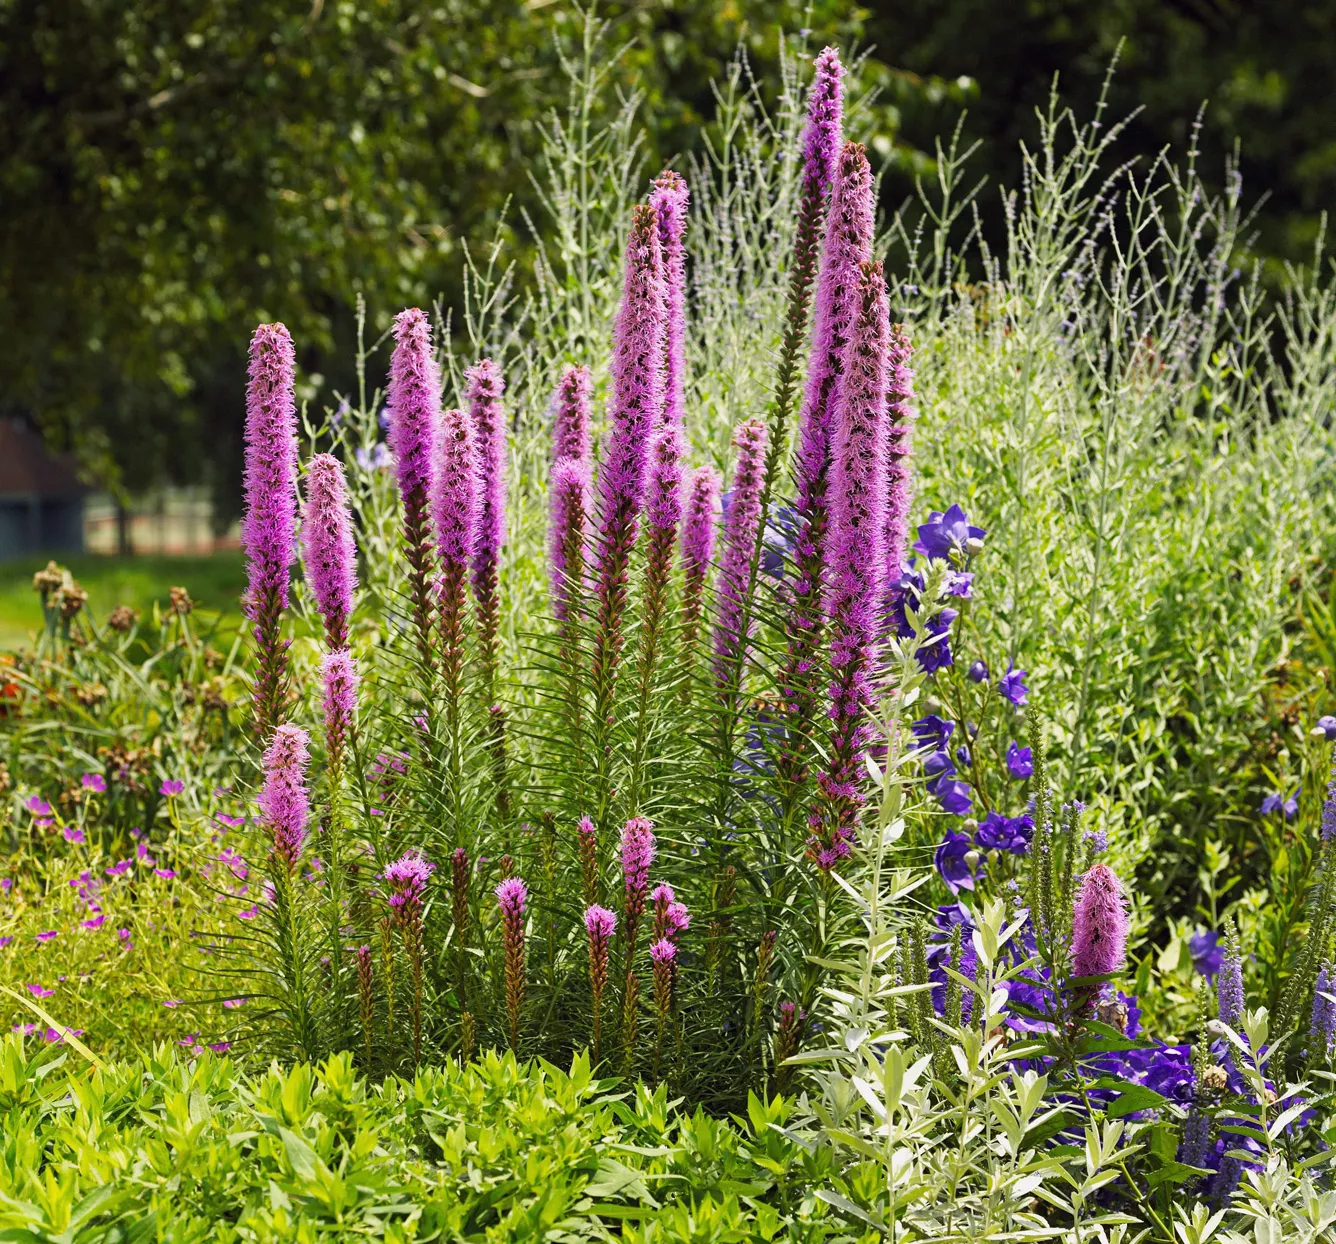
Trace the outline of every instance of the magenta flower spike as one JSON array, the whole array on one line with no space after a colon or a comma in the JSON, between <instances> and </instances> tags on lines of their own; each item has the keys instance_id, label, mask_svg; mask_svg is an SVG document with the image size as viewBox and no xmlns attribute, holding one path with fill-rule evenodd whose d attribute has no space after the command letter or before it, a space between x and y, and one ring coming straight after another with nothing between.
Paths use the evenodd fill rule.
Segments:
<instances>
[{"instance_id":1,"label":"magenta flower spike","mask_svg":"<svg viewBox=\"0 0 1336 1244\"><path fill-rule=\"evenodd\" d=\"M912 437L916 414L911 342L905 325L892 325L890 334L887 437L886 498L882 551L884 567L883 590L887 591L901 575L905 555L910 511L912 504Z\"/></svg>"},{"instance_id":2,"label":"magenta flower spike","mask_svg":"<svg viewBox=\"0 0 1336 1244\"><path fill-rule=\"evenodd\" d=\"M552 607L556 619L565 622L580 611L580 599L583 594L588 523L591 506L590 467L587 459L565 457L558 460L553 467L551 481L549 544Z\"/></svg>"},{"instance_id":3,"label":"magenta flower spike","mask_svg":"<svg viewBox=\"0 0 1336 1244\"><path fill-rule=\"evenodd\" d=\"M306 502L302 530L307 580L324 622L327 647L336 650L348 646L348 625L356 582L356 551L342 465L332 454L317 454L310 460L306 480Z\"/></svg>"},{"instance_id":4,"label":"magenta flower spike","mask_svg":"<svg viewBox=\"0 0 1336 1244\"><path fill-rule=\"evenodd\" d=\"M290 875L296 870L304 845L309 814L309 800L306 785L306 771L309 758L309 738L306 731L294 725L286 724L278 727L264 757L264 784L258 800L262 821L271 830L273 854Z\"/></svg>"},{"instance_id":5,"label":"magenta flower spike","mask_svg":"<svg viewBox=\"0 0 1336 1244\"><path fill-rule=\"evenodd\" d=\"M553 400L552 429L553 448L551 457L554 463L566 458L587 462L591 456L590 433L589 425L592 388L592 378L588 368L582 365L568 367L563 373Z\"/></svg>"},{"instance_id":6,"label":"magenta flower spike","mask_svg":"<svg viewBox=\"0 0 1336 1244\"><path fill-rule=\"evenodd\" d=\"M804 155L802 195L824 197L835 180L838 155L842 137L842 84L843 68L836 48L828 46L814 59L815 74L809 96L807 121L804 133Z\"/></svg>"},{"instance_id":7,"label":"magenta flower spike","mask_svg":"<svg viewBox=\"0 0 1336 1244\"><path fill-rule=\"evenodd\" d=\"M326 744L331 775L341 774L344 754L355 729L357 693L360 681L354 657L348 649L343 648L325 654L321 664Z\"/></svg>"},{"instance_id":8,"label":"magenta flower spike","mask_svg":"<svg viewBox=\"0 0 1336 1244\"><path fill-rule=\"evenodd\" d=\"M593 660L594 720L599 731L612 728L617 669L624 641L623 626L628 597L628 570L644 493L647 451L663 402L664 285L656 212L646 204L634 207L626 254L624 291L615 326L610 410L611 436L599 474L600 505L596 579L597 602Z\"/></svg>"},{"instance_id":9,"label":"magenta flower spike","mask_svg":"<svg viewBox=\"0 0 1336 1244\"><path fill-rule=\"evenodd\" d=\"M1083 877L1073 911L1071 954L1071 968L1073 977L1095 977L1113 973L1124 965L1130 922L1122 886L1116 874L1105 864L1095 862ZM1082 989L1081 994L1088 999L1093 999L1097 989Z\"/></svg>"},{"instance_id":10,"label":"magenta flower spike","mask_svg":"<svg viewBox=\"0 0 1336 1244\"><path fill-rule=\"evenodd\" d=\"M695 647L702 612L705 587L713 558L720 503L721 480L717 471L707 465L692 472L682 533L681 557L684 571L684 583L681 610L682 649L689 656Z\"/></svg>"},{"instance_id":11,"label":"magenta flower spike","mask_svg":"<svg viewBox=\"0 0 1336 1244\"><path fill-rule=\"evenodd\" d=\"M885 524L886 427L889 321L884 279L880 263L870 262L860 270L860 313L846 352L834 422L828 560L832 571L827 603L831 637L831 740L829 765L818 781L824 805L813 812L812 825L817 835L808 850L825 863L847 856L861 797L859 780L870 715L875 706L874 682L885 568L882 544Z\"/></svg>"},{"instance_id":12,"label":"magenta flower spike","mask_svg":"<svg viewBox=\"0 0 1336 1244\"><path fill-rule=\"evenodd\" d=\"M396 316L388 398L390 414L389 444L394 456L398 484L404 508L406 550L410 571L410 591L420 659L427 670L433 665L431 632L434 609L429 515L434 483L434 459L440 415L440 374L433 353L429 321L420 309L410 308Z\"/></svg>"},{"instance_id":13,"label":"magenta flower spike","mask_svg":"<svg viewBox=\"0 0 1336 1244\"><path fill-rule=\"evenodd\" d=\"M389 906L396 922L402 927L411 924L420 925L427 884L435 870L435 865L424 859L418 851L411 850L387 866L382 876L390 888Z\"/></svg>"},{"instance_id":14,"label":"magenta flower spike","mask_svg":"<svg viewBox=\"0 0 1336 1244\"><path fill-rule=\"evenodd\" d=\"M282 610L286 609L296 540L298 447L295 396L295 353L290 335L281 323L258 326L250 343L245 429L244 516L240 541L247 560L248 581L245 604L258 652L254 688L257 738L265 743L280 720L286 692L287 646L280 634Z\"/></svg>"},{"instance_id":15,"label":"magenta flower spike","mask_svg":"<svg viewBox=\"0 0 1336 1244\"><path fill-rule=\"evenodd\" d=\"M524 995L525 950L524 917L528 893L524 882L518 877L509 877L497 886L495 892L501 912L505 958L505 989L512 1051L518 1052L518 1031Z\"/></svg>"},{"instance_id":16,"label":"magenta flower spike","mask_svg":"<svg viewBox=\"0 0 1336 1244\"><path fill-rule=\"evenodd\" d=\"M616 928L616 916L611 910L594 904L587 909L584 919L589 945L589 969L593 1007L593 1065L596 1069L601 1059L601 1014L602 998L607 986L610 955L610 944Z\"/></svg>"},{"instance_id":17,"label":"magenta flower spike","mask_svg":"<svg viewBox=\"0 0 1336 1244\"><path fill-rule=\"evenodd\" d=\"M473 422L461 409L444 410L439 423L432 501L432 511L441 570L437 598L443 690L452 739L456 733L462 684L467 603L467 576L473 551L477 514L477 461Z\"/></svg>"},{"instance_id":18,"label":"magenta flower spike","mask_svg":"<svg viewBox=\"0 0 1336 1244\"><path fill-rule=\"evenodd\" d=\"M498 575L501 550L505 540L506 479L506 421L501 399L506 385L499 369L491 359L483 359L465 372L465 394L477 449L478 501L472 560L473 589L478 605L484 648L494 647L497 610Z\"/></svg>"},{"instance_id":19,"label":"magenta flower spike","mask_svg":"<svg viewBox=\"0 0 1336 1244\"><path fill-rule=\"evenodd\" d=\"M715 675L719 688L729 694L736 694L745 658L747 635L743 635L744 619L753 615L746 599L750 586L752 559L759 535L761 512L760 498L768 431L764 423L752 420L739 425L733 439L736 457L731 498L724 529L724 545L718 577L718 608L714 635Z\"/></svg>"},{"instance_id":20,"label":"magenta flower spike","mask_svg":"<svg viewBox=\"0 0 1336 1244\"><path fill-rule=\"evenodd\" d=\"M644 911L648 888L649 872L657 853L653 822L644 817L634 817L626 822L621 835L621 859L624 883L624 927L627 946L627 967L629 972L634 953L639 921Z\"/></svg>"}]
</instances>

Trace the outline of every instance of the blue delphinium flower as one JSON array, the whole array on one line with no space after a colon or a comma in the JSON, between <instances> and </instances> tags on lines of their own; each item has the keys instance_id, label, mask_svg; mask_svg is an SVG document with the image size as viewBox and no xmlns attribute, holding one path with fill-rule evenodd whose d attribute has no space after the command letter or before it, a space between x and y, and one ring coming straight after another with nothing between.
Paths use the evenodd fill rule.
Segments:
<instances>
[{"instance_id":1,"label":"blue delphinium flower","mask_svg":"<svg viewBox=\"0 0 1336 1244\"><path fill-rule=\"evenodd\" d=\"M931 511L928 522L918 527L918 538L913 548L931 558L942 560L949 559L953 550L966 551L966 543L971 540L981 540L987 535L984 529L970 524L962 508L957 503L944 512Z\"/></svg>"},{"instance_id":2,"label":"blue delphinium flower","mask_svg":"<svg viewBox=\"0 0 1336 1244\"><path fill-rule=\"evenodd\" d=\"M1225 951L1218 933L1213 931L1199 930L1188 939L1188 947L1194 969L1210 981L1214 980L1224 961Z\"/></svg>"},{"instance_id":3,"label":"blue delphinium flower","mask_svg":"<svg viewBox=\"0 0 1336 1244\"><path fill-rule=\"evenodd\" d=\"M986 850L1000 850L1015 854L1023 854L1028 851L1034 833L1034 822L1030 815L1007 817L995 811L989 811L980 824L975 836L976 845Z\"/></svg>"},{"instance_id":4,"label":"blue delphinium flower","mask_svg":"<svg viewBox=\"0 0 1336 1244\"><path fill-rule=\"evenodd\" d=\"M978 868L977 853L968 835L948 829L944 840L936 850L934 861L936 868L953 894L965 889L973 890L975 882L981 874ZM973 862L969 859L971 855L976 856Z\"/></svg>"},{"instance_id":5,"label":"blue delphinium flower","mask_svg":"<svg viewBox=\"0 0 1336 1244\"><path fill-rule=\"evenodd\" d=\"M1013 778L1021 779L1030 777L1033 773L1033 764L1032 749L1028 747L1020 747L1013 741L1009 746L1006 755L1006 764L1009 772Z\"/></svg>"},{"instance_id":6,"label":"blue delphinium flower","mask_svg":"<svg viewBox=\"0 0 1336 1244\"><path fill-rule=\"evenodd\" d=\"M999 693L1006 699L1016 706L1021 706L1025 704L1028 690L1024 685L1023 681L1028 671L1015 669L1014 662L1010 662L1006 673L998 682Z\"/></svg>"}]
</instances>

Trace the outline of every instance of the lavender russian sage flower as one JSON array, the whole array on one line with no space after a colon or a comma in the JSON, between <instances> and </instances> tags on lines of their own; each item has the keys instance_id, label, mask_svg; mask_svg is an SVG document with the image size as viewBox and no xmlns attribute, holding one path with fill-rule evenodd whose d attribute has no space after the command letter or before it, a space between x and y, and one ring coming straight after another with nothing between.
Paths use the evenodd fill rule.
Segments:
<instances>
[{"instance_id":1,"label":"lavender russian sage flower","mask_svg":"<svg viewBox=\"0 0 1336 1244\"><path fill-rule=\"evenodd\" d=\"M289 723L278 727L265 753L263 766L265 779L258 801L262 821L271 831L274 856L290 874L296 869L304 845L309 814L309 800L306 785L306 771L309 758L309 738L305 730Z\"/></svg>"},{"instance_id":2,"label":"lavender russian sage flower","mask_svg":"<svg viewBox=\"0 0 1336 1244\"><path fill-rule=\"evenodd\" d=\"M706 582L713 558L720 500L721 482L718 472L707 465L692 472L682 533L681 557L684 573L684 582L681 613L682 649L689 654L694 649L699 628Z\"/></svg>"},{"instance_id":3,"label":"lavender russian sage flower","mask_svg":"<svg viewBox=\"0 0 1336 1244\"><path fill-rule=\"evenodd\" d=\"M344 753L355 728L357 691L360 682L355 660L350 651L345 648L324 654L321 667L326 745L331 776L341 775Z\"/></svg>"},{"instance_id":4,"label":"lavender russian sage flower","mask_svg":"<svg viewBox=\"0 0 1336 1244\"><path fill-rule=\"evenodd\" d=\"M626 254L624 292L615 327L612 369L613 390L609 410L612 433L599 474L600 506L596 580L597 600L593 662L594 720L600 730L611 728L617 666L624 640L623 625L628 596L628 568L643 499L647 451L663 402L664 285L656 212L646 204L634 207Z\"/></svg>"},{"instance_id":5,"label":"lavender russian sage flower","mask_svg":"<svg viewBox=\"0 0 1336 1244\"><path fill-rule=\"evenodd\" d=\"M347 647L347 629L356 582L356 551L342 465L332 454L317 454L310 460L306 483L307 498L302 531L307 579L325 625L327 646L333 650Z\"/></svg>"},{"instance_id":6,"label":"lavender russian sage flower","mask_svg":"<svg viewBox=\"0 0 1336 1244\"><path fill-rule=\"evenodd\" d=\"M828 214L814 316L813 340L800 426L796 479L798 498L795 546L796 580L793 584L789 650L780 681L788 727L780 765L789 782L801 781L806 769L807 738L816 707L818 655L820 651L832 416L844 354L858 314L858 288L861 266L870 260L873 230L873 183L865 152L860 144L846 143L842 150Z\"/></svg>"},{"instance_id":7,"label":"lavender russian sage flower","mask_svg":"<svg viewBox=\"0 0 1336 1244\"><path fill-rule=\"evenodd\" d=\"M912 435L916 415L911 342L905 325L895 324L890 329L888 412L886 452L886 499L882 546L884 569L883 589L887 590L900 576L904 561L912 498Z\"/></svg>"},{"instance_id":8,"label":"lavender russian sage flower","mask_svg":"<svg viewBox=\"0 0 1336 1244\"><path fill-rule=\"evenodd\" d=\"M870 712L875 708L874 678L884 580L885 472L888 318L885 286L880 264L871 261L860 270L860 313L846 352L832 432L831 500L828 557L833 573L827 604L831 633L831 760L819 783L823 799L810 820L814 838L808 849L811 858L823 858L826 847L833 847L838 859L848 852L861 797L858 783Z\"/></svg>"},{"instance_id":9,"label":"lavender russian sage flower","mask_svg":"<svg viewBox=\"0 0 1336 1244\"><path fill-rule=\"evenodd\" d=\"M420 660L429 670L432 663L431 631L433 612L431 568L429 508L434 488L434 458L440 414L440 374L433 355L429 322L421 309L409 308L396 316L388 398L390 414L388 441L394 456L399 491L403 502L406 549L410 572L410 592Z\"/></svg>"},{"instance_id":10,"label":"lavender russian sage flower","mask_svg":"<svg viewBox=\"0 0 1336 1244\"><path fill-rule=\"evenodd\" d=\"M552 460L556 462L566 458L587 461L591 455L589 426L592 379L588 368L583 366L570 366L563 373L554 397L552 419Z\"/></svg>"},{"instance_id":11,"label":"lavender russian sage flower","mask_svg":"<svg viewBox=\"0 0 1336 1244\"><path fill-rule=\"evenodd\" d=\"M554 616L563 623L579 612L579 600L583 588L588 521L591 503L591 483L588 459L564 457L556 462L552 470L550 493L551 514L549 532L549 554L551 574L551 597Z\"/></svg>"},{"instance_id":12,"label":"lavender russian sage flower","mask_svg":"<svg viewBox=\"0 0 1336 1244\"><path fill-rule=\"evenodd\" d=\"M738 426L732 438L736 456L732 486L732 495L724 529L724 545L718 577L718 605L714 636L716 684L727 694L736 694L748 636L743 634L745 616L750 613L747 600L753 554L759 534L761 517L760 499L768 434L764 423L753 419Z\"/></svg>"},{"instance_id":13,"label":"lavender russian sage flower","mask_svg":"<svg viewBox=\"0 0 1336 1244\"><path fill-rule=\"evenodd\" d=\"M250 343L245 428L244 517L240 541L247 560L248 580L245 602L257 648L257 665L254 683L257 737L263 744L279 721L286 690L286 643L280 638L280 615L287 605L296 534L298 449L295 398L295 353L290 335L281 323L257 326Z\"/></svg>"},{"instance_id":14,"label":"lavender russian sage flower","mask_svg":"<svg viewBox=\"0 0 1336 1244\"><path fill-rule=\"evenodd\" d=\"M1071 970L1074 977L1092 977L1110 974L1124 965L1130 923L1121 883L1113 870L1103 863L1094 863L1083 877L1073 911L1071 951ZM1097 990L1082 988L1081 994L1082 1005L1086 998L1093 999Z\"/></svg>"}]
</instances>

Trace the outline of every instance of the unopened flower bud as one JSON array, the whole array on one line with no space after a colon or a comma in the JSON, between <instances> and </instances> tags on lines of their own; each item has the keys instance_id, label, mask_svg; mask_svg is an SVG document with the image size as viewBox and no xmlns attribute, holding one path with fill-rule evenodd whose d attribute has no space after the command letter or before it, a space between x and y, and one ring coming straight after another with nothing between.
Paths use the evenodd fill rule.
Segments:
<instances>
[{"instance_id":1,"label":"unopened flower bud","mask_svg":"<svg viewBox=\"0 0 1336 1244\"><path fill-rule=\"evenodd\" d=\"M977 868L981 858L979 851L975 849L968 850L964 857L967 867L972 871Z\"/></svg>"},{"instance_id":2,"label":"unopened flower bud","mask_svg":"<svg viewBox=\"0 0 1336 1244\"><path fill-rule=\"evenodd\" d=\"M970 536L964 543L964 550L969 556L974 556L982 552L984 545L984 540L980 537Z\"/></svg>"}]
</instances>

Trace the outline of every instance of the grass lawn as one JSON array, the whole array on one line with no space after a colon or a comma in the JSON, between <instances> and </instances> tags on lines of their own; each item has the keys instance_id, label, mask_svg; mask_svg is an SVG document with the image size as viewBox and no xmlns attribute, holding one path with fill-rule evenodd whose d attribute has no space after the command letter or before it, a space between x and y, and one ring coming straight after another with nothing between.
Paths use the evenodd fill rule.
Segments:
<instances>
[{"instance_id":1,"label":"grass lawn","mask_svg":"<svg viewBox=\"0 0 1336 1244\"><path fill-rule=\"evenodd\" d=\"M187 588L198 610L208 615L222 615L223 628L230 633L240 621L239 598L244 586L243 560L238 550L205 555L143 555L124 557L90 555L56 559L59 565L67 566L89 594L89 608L99 621L115 606L123 604L139 609L147 619L156 600L166 607L169 587L179 585ZM42 627L40 603L31 581L34 573L46 565L48 557L34 557L0 563L0 650L30 645L32 635ZM213 617L200 618L206 626Z\"/></svg>"}]
</instances>

